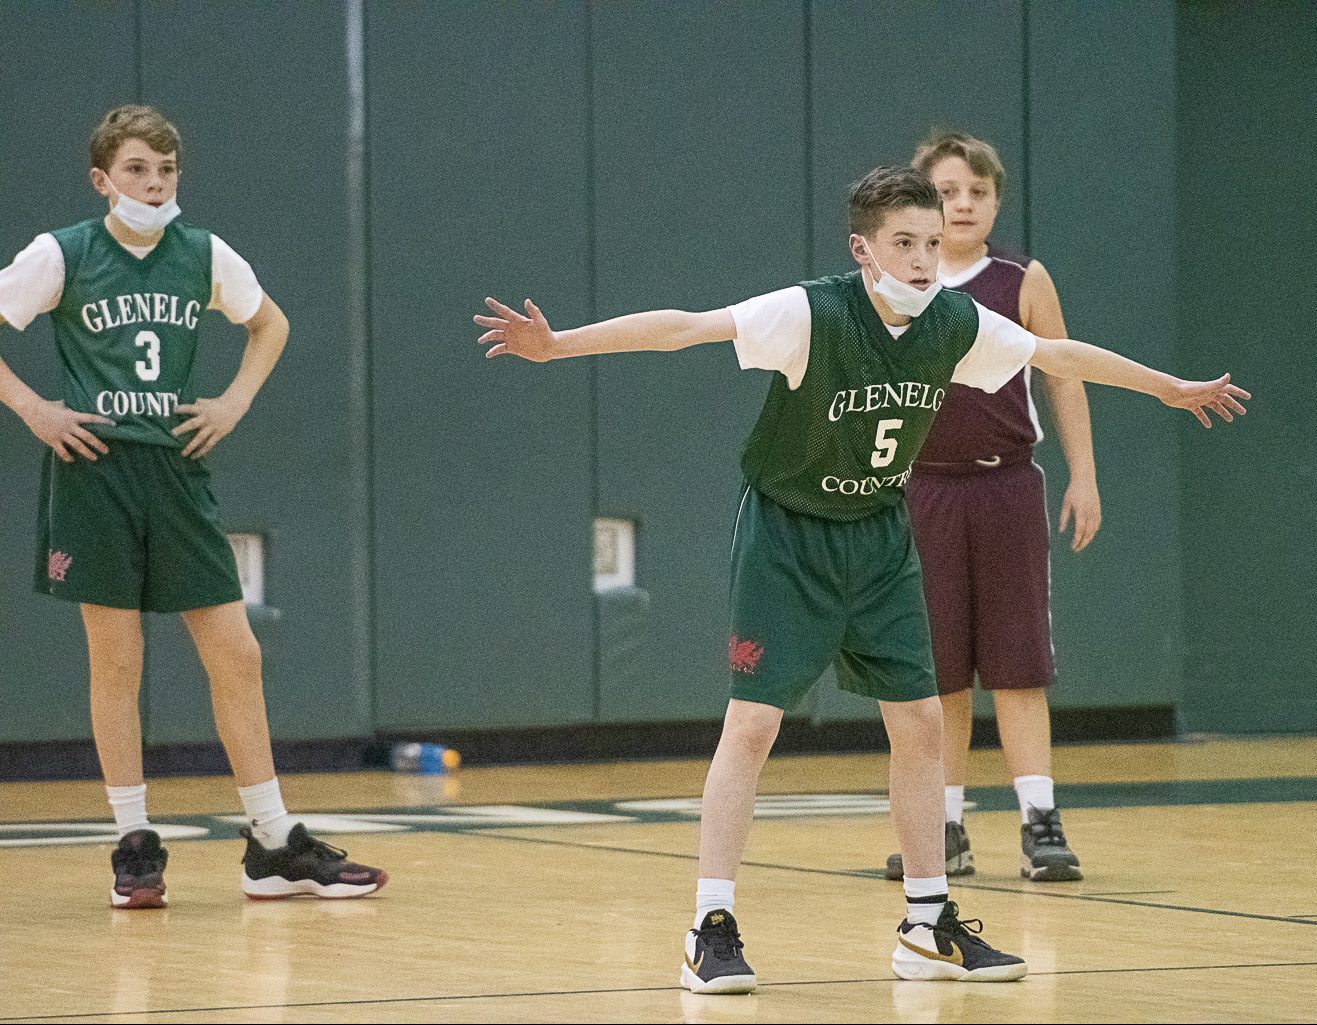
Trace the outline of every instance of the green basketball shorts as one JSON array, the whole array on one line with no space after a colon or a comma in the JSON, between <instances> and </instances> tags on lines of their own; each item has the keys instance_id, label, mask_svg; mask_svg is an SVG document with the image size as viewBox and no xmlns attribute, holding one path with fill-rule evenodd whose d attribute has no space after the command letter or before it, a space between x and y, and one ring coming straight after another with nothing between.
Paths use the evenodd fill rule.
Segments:
<instances>
[{"instance_id":1,"label":"green basketball shorts","mask_svg":"<svg viewBox=\"0 0 1317 1025\"><path fill-rule=\"evenodd\" d=\"M49 451L42 468L34 590L65 600L126 609L168 613L208 607L243 599L233 551L220 524L217 504L209 486L209 470L199 462L183 457L177 448L111 439L108 453L94 462L83 458L67 464Z\"/></svg>"},{"instance_id":2,"label":"green basketball shorts","mask_svg":"<svg viewBox=\"0 0 1317 1025\"><path fill-rule=\"evenodd\" d=\"M934 696L937 692L920 566L904 503L854 522L835 522L797 514L769 500L751 487L743 497L733 541L731 601L732 629L729 651L733 698L792 709L805 697L829 664L835 664L840 688L883 701L909 701Z\"/></svg>"}]
</instances>

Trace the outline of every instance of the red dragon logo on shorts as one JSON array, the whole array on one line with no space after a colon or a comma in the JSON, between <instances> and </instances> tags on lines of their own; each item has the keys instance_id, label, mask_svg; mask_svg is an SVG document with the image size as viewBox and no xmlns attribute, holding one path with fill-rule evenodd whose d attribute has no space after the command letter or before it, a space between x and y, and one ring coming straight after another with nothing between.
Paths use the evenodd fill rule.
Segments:
<instances>
[{"instance_id":1,"label":"red dragon logo on shorts","mask_svg":"<svg viewBox=\"0 0 1317 1025\"><path fill-rule=\"evenodd\" d=\"M751 640L740 640L736 635L732 635L729 644L729 661L732 671L749 674L753 674L764 651L764 647Z\"/></svg>"},{"instance_id":2,"label":"red dragon logo on shorts","mask_svg":"<svg viewBox=\"0 0 1317 1025\"><path fill-rule=\"evenodd\" d=\"M50 551L48 561L48 576L52 581L65 582L66 574L73 560L71 556L65 553L56 551Z\"/></svg>"}]
</instances>

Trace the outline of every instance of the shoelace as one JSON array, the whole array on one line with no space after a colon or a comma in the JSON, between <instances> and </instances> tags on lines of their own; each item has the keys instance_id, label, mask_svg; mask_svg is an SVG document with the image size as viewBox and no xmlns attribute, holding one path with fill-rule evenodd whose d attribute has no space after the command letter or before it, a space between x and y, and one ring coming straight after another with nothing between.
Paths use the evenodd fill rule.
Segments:
<instances>
[{"instance_id":1,"label":"shoelace","mask_svg":"<svg viewBox=\"0 0 1317 1025\"><path fill-rule=\"evenodd\" d=\"M1035 845L1042 845L1063 847L1067 846L1058 815L1054 810L1038 821L1031 822L1029 827Z\"/></svg>"},{"instance_id":2,"label":"shoelace","mask_svg":"<svg viewBox=\"0 0 1317 1025\"><path fill-rule=\"evenodd\" d=\"M698 934L701 940L711 948L719 959L725 960L735 957L744 946L737 932L726 922L701 929Z\"/></svg>"},{"instance_id":3,"label":"shoelace","mask_svg":"<svg viewBox=\"0 0 1317 1025\"><path fill-rule=\"evenodd\" d=\"M312 838L308 846L304 849L309 851L322 860L347 860L347 851L328 844L321 840Z\"/></svg>"},{"instance_id":4,"label":"shoelace","mask_svg":"<svg viewBox=\"0 0 1317 1025\"><path fill-rule=\"evenodd\" d=\"M958 916L958 905L953 901L948 901L944 917L948 917L952 920L945 926L940 919L934 930L947 932L952 937L966 943L973 944L987 948L988 944L978 936L984 929L984 924L981 919L960 920Z\"/></svg>"}]
</instances>

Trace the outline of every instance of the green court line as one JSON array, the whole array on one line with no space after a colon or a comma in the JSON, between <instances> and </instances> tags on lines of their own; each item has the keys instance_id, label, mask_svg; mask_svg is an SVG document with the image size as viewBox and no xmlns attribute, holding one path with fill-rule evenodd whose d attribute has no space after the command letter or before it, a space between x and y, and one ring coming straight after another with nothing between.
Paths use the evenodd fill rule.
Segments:
<instances>
[{"instance_id":1,"label":"green court line","mask_svg":"<svg viewBox=\"0 0 1317 1025\"><path fill-rule=\"evenodd\" d=\"M243 1010L362 1006L389 1004L518 999L543 997L609 995L672 992L682 992L678 986L651 986L598 989L531 991L510 993L459 994L413 997L386 997L343 1000L149 1009L133 1011L69 1013L8 1016L0 1017L0 1022L33 1020L141 1017L157 1015L229 1012ZM1317 961L1242 963L1235 964L1059 970L1032 972L1025 978L1083 975L1205 971L1317 966ZM760 983L756 989L846 985L891 984L902 980L887 976L868 978L828 980L798 980Z\"/></svg>"},{"instance_id":2,"label":"green court line","mask_svg":"<svg viewBox=\"0 0 1317 1025\"><path fill-rule=\"evenodd\" d=\"M1156 893L1176 893L1171 889L1112 889L1112 891L1103 891L1099 893L1089 893L1089 897L1150 897ZM1305 914L1296 914L1291 918L1306 918Z\"/></svg>"},{"instance_id":3,"label":"green court line","mask_svg":"<svg viewBox=\"0 0 1317 1025\"><path fill-rule=\"evenodd\" d=\"M1056 787L1057 803L1064 808L1104 808L1298 802L1317 801L1317 776L1275 778L1167 781L1150 781L1131 783L1058 783ZM981 810L1010 810L1018 808L1017 798L1012 787L980 788L967 788L967 798L973 800Z\"/></svg>"},{"instance_id":4,"label":"green court line","mask_svg":"<svg viewBox=\"0 0 1317 1025\"><path fill-rule=\"evenodd\" d=\"M1058 785L1058 802L1063 809L1117 809L1265 803L1317 802L1317 776L1273 778ZM696 815L690 811L647 808L618 808L619 801L532 802L518 806L530 810L581 812L617 816L616 825L692 822ZM526 821L446 822L405 822L406 829L412 832L469 832L498 828L526 829L554 825L569 827L572 823L536 822L531 815ZM342 815L368 818L372 815L461 815L478 806L454 804L331 811L300 810L304 814ZM168 842L189 842L193 839L236 839L238 827L213 814L170 817L162 823L199 827L208 831L206 835L192 838L170 838ZM969 795L978 811L1013 810L1018 806L1013 787L972 788ZM816 797L822 799L843 794L886 798L882 790L854 790L830 792L761 794L766 798ZM0 840L51 838L60 822L41 823L47 828L30 830L30 838L15 832L0 832ZM877 814L870 810L848 811L844 806L833 808L827 815L840 817L851 814ZM792 818L790 814L774 814L773 818ZM683 796L680 800L693 801L693 797ZM113 828L105 822L109 834Z\"/></svg>"}]
</instances>

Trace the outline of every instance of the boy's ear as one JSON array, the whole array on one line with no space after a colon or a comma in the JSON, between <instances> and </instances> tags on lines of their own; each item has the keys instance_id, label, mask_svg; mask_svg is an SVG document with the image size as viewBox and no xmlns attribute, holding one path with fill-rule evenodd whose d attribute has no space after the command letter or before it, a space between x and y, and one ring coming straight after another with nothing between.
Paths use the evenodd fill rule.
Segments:
<instances>
[{"instance_id":1,"label":"boy's ear","mask_svg":"<svg viewBox=\"0 0 1317 1025\"><path fill-rule=\"evenodd\" d=\"M93 187L98 193L107 198L110 197L111 184L106 173L103 169L97 167L93 167L90 172L90 177Z\"/></svg>"}]
</instances>

